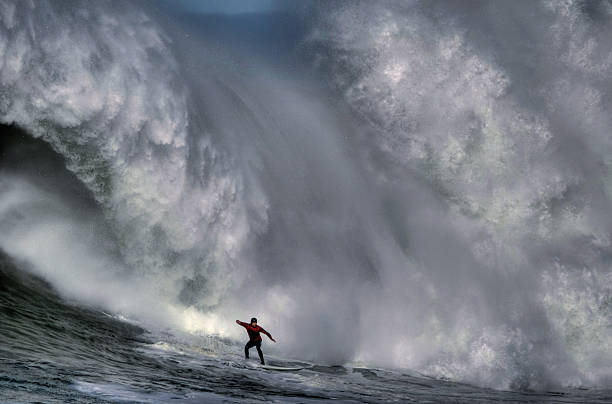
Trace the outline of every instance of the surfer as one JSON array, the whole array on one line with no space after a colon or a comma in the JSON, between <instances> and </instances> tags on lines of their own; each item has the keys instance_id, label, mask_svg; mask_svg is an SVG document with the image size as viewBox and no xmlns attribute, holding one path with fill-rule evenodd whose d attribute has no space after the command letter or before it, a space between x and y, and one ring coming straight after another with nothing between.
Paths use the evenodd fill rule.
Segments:
<instances>
[{"instance_id":1,"label":"surfer","mask_svg":"<svg viewBox=\"0 0 612 404\"><path fill-rule=\"evenodd\" d=\"M257 318L251 318L250 324L236 320L236 323L246 328L248 334L250 339L245 346L245 356L248 360L249 356L249 349L255 346L256 348L262 365L265 365L263 354L261 349L262 337L260 336L260 332L264 334L274 342L276 342L269 332L257 325Z\"/></svg>"}]
</instances>

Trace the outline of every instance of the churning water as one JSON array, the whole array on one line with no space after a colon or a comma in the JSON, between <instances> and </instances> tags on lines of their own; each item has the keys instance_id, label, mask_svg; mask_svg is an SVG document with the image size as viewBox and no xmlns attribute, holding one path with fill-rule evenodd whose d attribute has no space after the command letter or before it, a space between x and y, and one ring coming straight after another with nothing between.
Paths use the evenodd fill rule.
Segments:
<instances>
[{"instance_id":1,"label":"churning water","mask_svg":"<svg viewBox=\"0 0 612 404\"><path fill-rule=\"evenodd\" d=\"M554 1L473 2L351 1L271 2L258 14L208 14L186 1L180 9L170 2L0 1L0 324L0 400L10 402L35 401L217 402L252 401L307 402L326 399L350 401L494 401L606 402L612 400L612 179L612 5L608 2ZM270 363L305 365L308 369L281 374L250 366L240 357L246 334L233 321L256 316L279 342L263 344Z\"/></svg>"}]
</instances>

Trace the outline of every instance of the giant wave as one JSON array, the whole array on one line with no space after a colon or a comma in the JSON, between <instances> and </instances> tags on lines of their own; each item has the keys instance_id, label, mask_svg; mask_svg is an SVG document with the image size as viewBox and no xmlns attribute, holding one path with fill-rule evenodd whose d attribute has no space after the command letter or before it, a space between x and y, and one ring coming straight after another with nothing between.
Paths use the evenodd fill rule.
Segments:
<instances>
[{"instance_id":1,"label":"giant wave","mask_svg":"<svg viewBox=\"0 0 612 404\"><path fill-rule=\"evenodd\" d=\"M549 385L609 386L612 375L610 240L609 90L611 9L606 2L591 7L581 2L493 3L450 4L442 2L311 2L286 18L300 22L295 44L277 56L256 39L240 38L219 48L220 37L193 27L213 20L185 21L147 3L1 1L0 6L0 123L16 126L50 145L64 160L67 168L89 189L100 211L84 213L69 207L75 196L58 189L46 189L20 170L0 175L0 248L54 285L64 296L135 319L148 328L238 338L233 320L257 314L284 344L275 349L283 355L332 364L356 361L377 366L407 368L433 375L499 388L543 388ZM262 37L274 45L276 34Z\"/></svg>"}]
</instances>

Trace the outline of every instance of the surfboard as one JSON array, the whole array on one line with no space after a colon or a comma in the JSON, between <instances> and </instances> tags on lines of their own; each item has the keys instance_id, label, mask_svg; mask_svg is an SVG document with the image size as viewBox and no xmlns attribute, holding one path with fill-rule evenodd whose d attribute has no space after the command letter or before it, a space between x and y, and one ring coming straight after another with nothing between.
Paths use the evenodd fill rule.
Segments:
<instances>
[{"instance_id":1,"label":"surfboard","mask_svg":"<svg viewBox=\"0 0 612 404\"><path fill-rule=\"evenodd\" d=\"M271 365L261 365L258 367L269 370L282 371L296 371L301 370L306 368L304 367L283 367Z\"/></svg>"},{"instance_id":2,"label":"surfboard","mask_svg":"<svg viewBox=\"0 0 612 404\"><path fill-rule=\"evenodd\" d=\"M243 366L254 369L263 369L277 371L297 371L310 368L313 366L311 365L297 362L293 362L285 363L281 362L276 365L269 364L263 365L259 364L258 362L246 360ZM286 365L284 366L277 366L279 365Z\"/></svg>"}]
</instances>

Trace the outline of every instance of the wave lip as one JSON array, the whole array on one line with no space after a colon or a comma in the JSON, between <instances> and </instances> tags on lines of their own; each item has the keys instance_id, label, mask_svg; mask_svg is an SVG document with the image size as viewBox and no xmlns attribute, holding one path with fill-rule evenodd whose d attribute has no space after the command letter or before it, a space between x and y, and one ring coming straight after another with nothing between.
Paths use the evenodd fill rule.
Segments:
<instances>
[{"instance_id":1,"label":"wave lip","mask_svg":"<svg viewBox=\"0 0 612 404\"><path fill-rule=\"evenodd\" d=\"M44 1L35 3L5 2L0 34L3 63L0 67L0 80L4 95L0 107L0 122L15 125L50 144L66 161L66 165L93 193L118 237L123 260L129 268L156 277L161 289L167 289L167 284L199 276L209 279L207 293L200 294L202 305L215 305L223 289L222 284L213 285L217 273L227 272L226 267L239 251L245 230L240 205L240 177L221 159L208 158L217 154L206 133L199 132L190 110L188 90L180 77L180 70L170 49L171 41L154 21L133 5L104 2L93 4L78 2L62 5ZM203 172L191 169L198 164L203 166ZM210 181L203 181L202 176L210 176Z\"/></svg>"}]
</instances>

